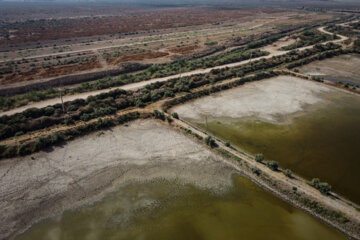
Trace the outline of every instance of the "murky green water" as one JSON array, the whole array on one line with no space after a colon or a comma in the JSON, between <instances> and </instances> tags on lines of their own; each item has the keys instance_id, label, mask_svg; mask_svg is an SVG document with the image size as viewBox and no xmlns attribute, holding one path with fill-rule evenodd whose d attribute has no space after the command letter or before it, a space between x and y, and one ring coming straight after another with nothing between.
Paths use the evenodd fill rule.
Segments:
<instances>
[{"instance_id":1,"label":"murky green water","mask_svg":"<svg viewBox=\"0 0 360 240\"><path fill-rule=\"evenodd\" d=\"M68 211L58 218L47 220L37 224L25 233L17 238L17 240L83 240L99 239L103 240L118 239L183 239L244 239L248 240L265 239L288 240L324 239L328 240L345 239L344 236L310 216L273 196L242 177L233 175L233 186L217 194L207 189L200 189L191 185L184 185L177 182L160 180L149 183L141 183L133 184L123 187L116 193L109 195L103 200L91 206L72 211Z\"/></svg>"},{"instance_id":2,"label":"murky green water","mask_svg":"<svg viewBox=\"0 0 360 240\"><path fill-rule=\"evenodd\" d=\"M321 180L329 182L333 186L333 190L360 204L360 189L358 185L360 182L360 158L358 153L360 145L360 97L347 94L339 94L341 95L329 99L329 103L321 106L311 107L303 114L294 118L291 124L276 124L253 119L232 120L226 119L208 119L209 130L215 134L252 153L263 153L265 158L278 161L282 167L290 169L308 179L318 176ZM204 128L205 128L205 123L197 123Z\"/></svg>"}]
</instances>

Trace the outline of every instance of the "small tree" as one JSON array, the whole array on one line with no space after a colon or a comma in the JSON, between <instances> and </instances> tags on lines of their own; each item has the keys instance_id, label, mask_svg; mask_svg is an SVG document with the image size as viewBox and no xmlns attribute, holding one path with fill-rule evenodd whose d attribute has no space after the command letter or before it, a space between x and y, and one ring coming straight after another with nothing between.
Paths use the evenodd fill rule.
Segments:
<instances>
[{"instance_id":1,"label":"small tree","mask_svg":"<svg viewBox=\"0 0 360 240\"><path fill-rule=\"evenodd\" d=\"M278 170L278 166L279 166L277 161L274 161L270 160L272 161L268 161L266 162L267 168L268 166L271 170L276 171Z\"/></svg>"},{"instance_id":2,"label":"small tree","mask_svg":"<svg viewBox=\"0 0 360 240\"><path fill-rule=\"evenodd\" d=\"M318 188L320 183L320 182L319 178L314 178L310 181L312 182L309 182L309 185L315 188Z\"/></svg>"},{"instance_id":3,"label":"small tree","mask_svg":"<svg viewBox=\"0 0 360 240\"><path fill-rule=\"evenodd\" d=\"M309 185L319 190L320 192L324 194L328 194L331 190L332 186L330 185L326 182L320 182L319 178L313 178L312 181L308 182Z\"/></svg>"},{"instance_id":4,"label":"small tree","mask_svg":"<svg viewBox=\"0 0 360 240\"><path fill-rule=\"evenodd\" d=\"M212 148L216 147L217 145L214 139L211 138L211 136L207 136L205 139L205 143Z\"/></svg>"},{"instance_id":5,"label":"small tree","mask_svg":"<svg viewBox=\"0 0 360 240\"><path fill-rule=\"evenodd\" d=\"M328 194L331 190L332 186L326 182L321 182L319 185L318 189L321 193L326 194Z\"/></svg>"},{"instance_id":6,"label":"small tree","mask_svg":"<svg viewBox=\"0 0 360 240\"><path fill-rule=\"evenodd\" d=\"M264 158L263 154L259 153L261 154L256 154L255 156L255 160L258 162L263 162Z\"/></svg>"},{"instance_id":7,"label":"small tree","mask_svg":"<svg viewBox=\"0 0 360 240\"><path fill-rule=\"evenodd\" d=\"M178 113L174 112L173 114L172 112L172 117L176 118L174 119L179 119L179 117Z\"/></svg>"}]
</instances>

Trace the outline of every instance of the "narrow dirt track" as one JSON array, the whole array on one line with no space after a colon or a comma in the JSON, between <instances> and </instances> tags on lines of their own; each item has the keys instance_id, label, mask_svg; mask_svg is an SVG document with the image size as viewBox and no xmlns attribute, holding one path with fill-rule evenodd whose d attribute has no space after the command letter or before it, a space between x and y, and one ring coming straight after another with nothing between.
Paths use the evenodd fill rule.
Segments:
<instances>
[{"instance_id":1,"label":"narrow dirt track","mask_svg":"<svg viewBox=\"0 0 360 240\"><path fill-rule=\"evenodd\" d=\"M222 69L227 67L231 68L240 66L256 60L263 59L267 59L276 56L284 55L290 51L279 51L277 46L276 49L273 44L261 48L261 50L271 52L267 56L255 58L239 62L224 65L203 69L199 69L192 71L161 78L156 78L151 80L134 83L118 87L88 92L65 96L63 98L64 102L71 101L77 99L85 99L90 96L94 96L103 93L116 89L131 90L135 90L143 87L151 83L168 81L168 80L180 77L192 76L192 75L209 73L212 69ZM47 106L56 104L61 103L60 98L55 98L37 102L31 103L27 105L17 108L6 111L0 113L0 116L8 115L12 115L23 111L29 108L42 108ZM338 35L340 39L329 41L321 44L326 44L330 42L337 43L347 40L348 38L345 36ZM329 34L333 34L323 29L326 27L321 27L317 29L324 33ZM300 51L311 48L315 45L299 48Z\"/></svg>"}]
</instances>

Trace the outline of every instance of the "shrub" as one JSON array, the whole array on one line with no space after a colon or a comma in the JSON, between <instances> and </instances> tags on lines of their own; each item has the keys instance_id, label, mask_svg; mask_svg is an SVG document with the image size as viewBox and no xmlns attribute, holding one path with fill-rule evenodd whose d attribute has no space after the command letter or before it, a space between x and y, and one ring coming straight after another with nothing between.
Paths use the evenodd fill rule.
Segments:
<instances>
[{"instance_id":1,"label":"shrub","mask_svg":"<svg viewBox=\"0 0 360 240\"><path fill-rule=\"evenodd\" d=\"M50 135L50 139L51 143L55 143L61 141L59 140L63 140L62 139L61 135L57 132L54 132L54 133Z\"/></svg>"},{"instance_id":2,"label":"shrub","mask_svg":"<svg viewBox=\"0 0 360 240\"><path fill-rule=\"evenodd\" d=\"M217 145L214 139L213 140L211 136L207 136L205 139L205 143L212 148L217 147Z\"/></svg>"},{"instance_id":3,"label":"shrub","mask_svg":"<svg viewBox=\"0 0 360 240\"><path fill-rule=\"evenodd\" d=\"M179 117L178 113L174 112L173 114L172 112L172 117L176 118L174 119L179 119Z\"/></svg>"},{"instance_id":4,"label":"shrub","mask_svg":"<svg viewBox=\"0 0 360 240\"><path fill-rule=\"evenodd\" d=\"M46 116L50 116L54 114L55 110L54 107L48 106L50 107L47 107L44 109L44 113Z\"/></svg>"},{"instance_id":5,"label":"shrub","mask_svg":"<svg viewBox=\"0 0 360 240\"><path fill-rule=\"evenodd\" d=\"M64 119L64 124L69 125L71 125L75 123L73 119L71 119L73 118L69 116Z\"/></svg>"},{"instance_id":6,"label":"shrub","mask_svg":"<svg viewBox=\"0 0 360 240\"><path fill-rule=\"evenodd\" d=\"M160 119L164 121L165 119L165 114L164 113L157 110L154 110L153 115L155 118Z\"/></svg>"},{"instance_id":7,"label":"shrub","mask_svg":"<svg viewBox=\"0 0 360 240\"><path fill-rule=\"evenodd\" d=\"M328 194L331 190L332 186L330 185L326 182L320 182L320 179L318 178L314 178L309 182L308 183L309 185L317 189L322 193L324 194Z\"/></svg>"},{"instance_id":8,"label":"shrub","mask_svg":"<svg viewBox=\"0 0 360 240\"><path fill-rule=\"evenodd\" d=\"M258 162L263 162L264 158L263 154L260 153L255 155L255 160Z\"/></svg>"},{"instance_id":9,"label":"shrub","mask_svg":"<svg viewBox=\"0 0 360 240\"><path fill-rule=\"evenodd\" d=\"M48 141L49 140L44 137L41 136L37 138L34 144L33 148L33 152L39 151L41 149L47 146L48 142Z\"/></svg>"},{"instance_id":10,"label":"shrub","mask_svg":"<svg viewBox=\"0 0 360 240\"><path fill-rule=\"evenodd\" d=\"M292 171L289 169L287 169L283 171L284 175L290 178L292 177Z\"/></svg>"},{"instance_id":11,"label":"shrub","mask_svg":"<svg viewBox=\"0 0 360 240\"><path fill-rule=\"evenodd\" d=\"M267 167L274 171L277 171L278 170L278 166L279 166L277 161L270 160L272 161L267 161L266 164Z\"/></svg>"},{"instance_id":12,"label":"shrub","mask_svg":"<svg viewBox=\"0 0 360 240\"><path fill-rule=\"evenodd\" d=\"M169 90L167 90L166 92L165 90L164 97L174 97L175 95L173 91Z\"/></svg>"},{"instance_id":13,"label":"shrub","mask_svg":"<svg viewBox=\"0 0 360 240\"><path fill-rule=\"evenodd\" d=\"M258 169L254 167L252 167L251 170L253 173L259 176L261 173L262 172Z\"/></svg>"},{"instance_id":14,"label":"shrub","mask_svg":"<svg viewBox=\"0 0 360 240\"><path fill-rule=\"evenodd\" d=\"M80 120L87 122L88 121L91 119L90 115L86 113L85 113L80 116Z\"/></svg>"},{"instance_id":15,"label":"shrub","mask_svg":"<svg viewBox=\"0 0 360 240\"><path fill-rule=\"evenodd\" d=\"M77 109L78 108L74 105L70 105L67 109L69 111L76 111Z\"/></svg>"},{"instance_id":16,"label":"shrub","mask_svg":"<svg viewBox=\"0 0 360 240\"><path fill-rule=\"evenodd\" d=\"M61 109L57 109L55 110L53 115L56 117L58 117L62 115L63 111Z\"/></svg>"},{"instance_id":17,"label":"shrub","mask_svg":"<svg viewBox=\"0 0 360 240\"><path fill-rule=\"evenodd\" d=\"M20 145L17 150L17 155L23 156L28 154L31 153L31 152L28 147L29 146L24 145Z\"/></svg>"},{"instance_id":18,"label":"shrub","mask_svg":"<svg viewBox=\"0 0 360 240\"><path fill-rule=\"evenodd\" d=\"M136 106L142 108L146 106L144 102L143 104L143 101L139 98L137 98L136 103L135 101Z\"/></svg>"},{"instance_id":19,"label":"shrub","mask_svg":"<svg viewBox=\"0 0 360 240\"><path fill-rule=\"evenodd\" d=\"M166 118L168 122L169 123L173 122L173 118L172 120L171 117L167 116Z\"/></svg>"},{"instance_id":20,"label":"shrub","mask_svg":"<svg viewBox=\"0 0 360 240\"><path fill-rule=\"evenodd\" d=\"M10 146L6 148L2 155L2 156L6 158L9 157L14 157L17 153L17 151L15 147L14 146Z\"/></svg>"},{"instance_id":21,"label":"shrub","mask_svg":"<svg viewBox=\"0 0 360 240\"><path fill-rule=\"evenodd\" d=\"M14 136L17 137L22 135L25 133L23 131L19 131L17 132L16 132Z\"/></svg>"}]
</instances>

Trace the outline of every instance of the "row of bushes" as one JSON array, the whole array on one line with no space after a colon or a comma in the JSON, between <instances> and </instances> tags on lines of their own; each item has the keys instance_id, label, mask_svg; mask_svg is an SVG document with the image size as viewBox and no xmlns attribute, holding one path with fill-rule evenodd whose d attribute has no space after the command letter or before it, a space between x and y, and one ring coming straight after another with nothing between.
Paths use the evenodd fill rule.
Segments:
<instances>
[{"instance_id":1,"label":"row of bushes","mask_svg":"<svg viewBox=\"0 0 360 240\"><path fill-rule=\"evenodd\" d=\"M257 162L265 164L267 167L274 171L279 171L279 163L276 161L271 160L265 161L264 158L263 154L256 154L255 157L255 159ZM289 169L284 169L286 170L281 170L286 177L292 178L292 171ZM258 176L259 174L255 172Z\"/></svg>"},{"instance_id":2,"label":"row of bushes","mask_svg":"<svg viewBox=\"0 0 360 240\"><path fill-rule=\"evenodd\" d=\"M317 30L307 30L299 34L294 35L293 38L296 39L301 39L298 41L296 40L296 43L280 48L280 50L284 50L284 51L297 49L298 48L313 45L319 43L337 39L339 39L339 37L335 35L331 35L323 33Z\"/></svg>"},{"instance_id":3,"label":"row of bushes","mask_svg":"<svg viewBox=\"0 0 360 240\"><path fill-rule=\"evenodd\" d=\"M121 115L115 118L98 118L98 120L94 122L82 125L63 131L55 132L51 134L44 136L39 137L34 141L22 144L11 146L0 145L0 158L8 158L27 155L32 153L37 152L45 148L56 145L60 142L70 140L76 137L84 135L97 130L103 129L120 124L121 124L141 118L147 118L151 117L151 114L135 112L131 112L123 115Z\"/></svg>"},{"instance_id":4,"label":"row of bushes","mask_svg":"<svg viewBox=\"0 0 360 240\"><path fill-rule=\"evenodd\" d=\"M144 71L136 74L123 74L118 77L112 78L106 78L100 79L93 83L86 82L74 88L67 88L63 90L50 89L37 91L32 91L23 95L18 95L10 97L0 97L0 109L7 110L28 104L28 102L36 102L51 98L59 97L61 90L63 95L71 95L79 93L104 89L147 80L174 75L182 72L186 72L202 68L207 68L240 61L249 59L251 57L255 58L266 55L270 53L258 50L250 50L245 47L241 47L232 51L203 59L189 61L179 60L171 63L154 65L148 68Z\"/></svg>"},{"instance_id":5,"label":"row of bushes","mask_svg":"<svg viewBox=\"0 0 360 240\"><path fill-rule=\"evenodd\" d=\"M166 82L159 82L147 85L144 89L141 89L134 92L130 91L127 92L119 89L100 94L101 95L91 96L86 100L76 100L66 103L67 114L63 114L61 103L52 107L48 107L39 109L29 109L21 113L10 116L4 116L0 118L0 140L14 136L19 133L24 133L61 123L70 124L77 120L87 121L99 117L112 114L119 110L134 106L143 107L150 102L154 102L164 97L172 97L179 92L187 92L194 88L202 86L206 84L218 82L227 79L235 77L240 77L248 73L277 66L281 64L314 54L318 52L324 51L334 46L330 44L329 46L322 46L299 53L289 53L284 56L274 57L266 60L264 59L249 63L236 68L227 68L214 70L207 74L201 74L189 77L173 79ZM253 81L255 78L260 79L263 77L273 76L274 73L263 76L259 72L256 76L239 80L235 84L242 84L248 81ZM230 88L232 84L222 85L221 90Z\"/></svg>"},{"instance_id":6,"label":"row of bushes","mask_svg":"<svg viewBox=\"0 0 360 240\"><path fill-rule=\"evenodd\" d=\"M321 60L332 57L337 56L344 54L350 53L353 51L351 50L346 50L339 48L337 49L332 50L317 54L317 55L309 57L309 58L302 59L298 61L291 63L286 66L287 69L291 69L297 67L305 65L311 62Z\"/></svg>"}]
</instances>

